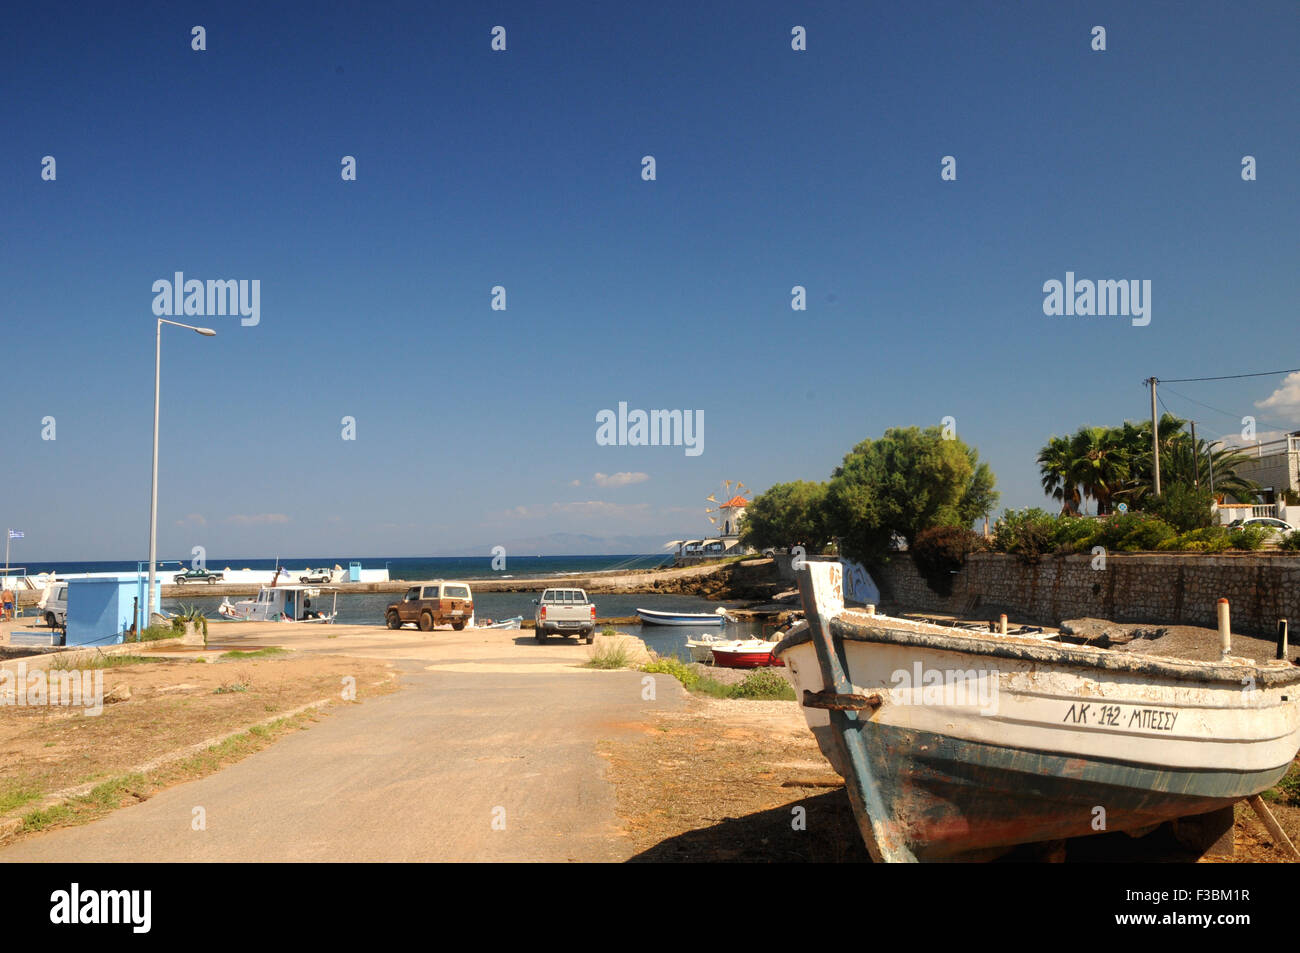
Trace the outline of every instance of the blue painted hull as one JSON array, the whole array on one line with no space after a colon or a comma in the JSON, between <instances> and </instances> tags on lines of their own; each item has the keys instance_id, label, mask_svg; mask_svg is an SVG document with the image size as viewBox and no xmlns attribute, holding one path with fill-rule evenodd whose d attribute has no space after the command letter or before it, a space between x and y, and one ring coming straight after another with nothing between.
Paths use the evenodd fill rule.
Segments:
<instances>
[{"instance_id":1,"label":"blue painted hull","mask_svg":"<svg viewBox=\"0 0 1300 953\"><path fill-rule=\"evenodd\" d=\"M637 608L637 613L643 623L653 625L680 626L720 626L725 622L724 617L716 614L669 613Z\"/></svg>"},{"instance_id":2,"label":"blue painted hull","mask_svg":"<svg viewBox=\"0 0 1300 953\"><path fill-rule=\"evenodd\" d=\"M1105 831L1136 830L1176 818L1213 811L1272 786L1285 774L1290 764L1255 772L1159 769L1099 758L1082 758L1008 748L863 721L860 730L869 757L876 787L918 860L943 860L973 852L1089 835ZM836 752L829 726L813 730L824 753L841 774L848 769Z\"/></svg>"}]
</instances>

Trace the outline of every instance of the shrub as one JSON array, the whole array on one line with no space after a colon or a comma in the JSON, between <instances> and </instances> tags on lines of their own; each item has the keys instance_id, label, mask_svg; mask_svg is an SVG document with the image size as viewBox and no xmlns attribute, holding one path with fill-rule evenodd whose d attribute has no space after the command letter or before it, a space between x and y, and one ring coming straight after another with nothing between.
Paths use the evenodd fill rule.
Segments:
<instances>
[{"instance_id":1,"label":"shrub","mask_svg":"<svg viewBox=\"0 0 1300 953\"><path fill-rule=\"evenodd\" d=\"M1052 542L1058 551L1067 553L1089 548L1086 545L1097 532L1099 527L1097 520L1085 517L1073 516L1063 516L1056 519L1052 535Z\"/></svg>"},{"instance_id":2,"label":"shrub","mask_svg":"<svg viewBox=\"0 0 1300 953\"><path fill-rule=\"evenodd\" d=\"M1267 529L1258 525L1246 525L1231 529L1228 534L1228 544L1232 549L1253 551L1261 549L1269 534Z\"/></svg>"},{"instance_id":3,"label":"shrub","mask_svg":"<svg viewBox=\"0 0 1300 953\"><path fill-rule=\"evenodd\" d=\"M1007 510L997 522L994 533L994 545L998 551L1016 554L1027 560L1032 560L1054 549L1053 538L1056 528L1056 519L1040 508L1027 508L1022 510Z\"/></svg>"},{"instance_id":4,"label":"shrub","mask_svg":"<svg viewBox=\"0 0 1300 953\"><path fill-rule=\"evenodd\" d=\"M1211 526L1214 520L1213 509L1214 497L1207 488L1193 488L1177 482L1166 488L1161 496L1150 504L1149 511L1162 519L1180 532L1187 532Z\"/></svg>"},{"instance_id":5,"label":"shrub","mask_svg":"<svg viewBox=\"0 0 1300 953\"><path fill-rule=\"evenodd\" d=\"M795 700L794 690L785 678L770 668L758 669L748 674L740 683L728 684L700 674L697 670L672 655L655 658L641 667L640 671L652 674L666 674L677 678L688 691L721 699L776 700Z\"/></svg>"},{"instance_id":6,"label":"shrub","mask_svg":"<svg viewBox=\"0 0 1300 953\"><path fill-rule=\"evenodd\" d=\"M132 639L129 635L124 641L146 642L177 638L177 633L171 624L166 625L152 625L143 630L138 637Z\"/></svg>"},{"instance_id":7,"label":"shrub","mask_svg":"<svg viewBox=\"0 0 1300 953\"><path fill-rule=\"evenodd\" d=\"M685 663L674 656L664 656L656 658L641 667L641 671L652 674L665 674L677 678L687 690L693 690L700 680L700 675Z\"/></svg>"},{"instance_id":8,"label":"shrub","mask_svg":"<svg viewBox=\"0 0 1300 953\"><path fill-rule=\"evenodd\" d=\"M1147 551L1156 550L1161 543L1176 538L1177 532L1172 526L1158 518L1151 518L1136 525L1121 539L1115 548L1120 551Z\"/></svg>"},{"instance_id":9,"label":"shrub","mask_svg":"<svg viewBox=\"0 0 1300 953\"><path fill-rule=\"evenodd\" d=\"M794 700L795 696L792 686L783 676L769 668L761 668L749 673L744 680L733 688L732 697L748 699L771 699Z\"/></svg>"},{"instance_id":10,"label":"shrub","mask_svg":"<svg viewBox=\"0 0 1300 953\"><path fill-rule=\"evenodd\" d=\"M599 669L616 669L629 667L631 660L631 656L624 640L603 640L593 651L589 660L586 664L587 667Z\"/></svg>"},{"instance_id":11,"label":"shrub","mask_svg":"<svg viewBox=\"0 0 1300 953\"><path fill-rule=\"evenodd\" d=\"M1295 805L1300 805L1300 767L1293 764L1286 774L1274 788L1265 793L1265 799Z\"/></svg>"},{"instance_id":12,"label":"shrub","mask_svg":"<svg viewBox=\"0 0 1300 953\"><path fill-rule=\"evenodd\" d=\"M1291 551L1293 552L1300 551L1300 529L1285 535L1279 543L1279 548L1285 551Z\"/></svg>"},{"instance_id":13,"label":"shrub","mask_svg":"<svg viewBox=\"0 0 1300 953\"><path fill-rule=\"evenodd\" d=\"M986 549L983 538L965 527L941 526L926 529L920 532L910 546L911 557L918 570L932 590L942 595L950 595L952 591L952 574L963 566L969 553Z\"/></svg>"},{"instance_id":14,"label":"shrub","mask_svg":"<svg viewBox=\"0 0 1300 953\"><path fill-rule=\"evenodd\" d=\"M1148 513L1138 513L1112 515L1103 520L1098 531L1090 541L1090 545L1100 545L1111 551L1129 551L1154 550L1162 542L1176 536L1175 529L1163 520Z\"/></svg>"}]
</instances>

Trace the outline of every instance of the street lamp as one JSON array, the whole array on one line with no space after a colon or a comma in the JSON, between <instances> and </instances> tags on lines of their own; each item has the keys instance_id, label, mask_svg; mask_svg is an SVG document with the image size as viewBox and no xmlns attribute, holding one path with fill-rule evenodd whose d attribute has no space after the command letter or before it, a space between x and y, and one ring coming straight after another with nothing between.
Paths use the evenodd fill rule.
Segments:
<instances>
[{"instance_id":1,"label":"street lamp","mask_svg":"<svg viewBox=\"0 0 1300 953\"><path fill-rule=\"evenodd\" d=\"M160 394L161 329L164 323L188 329L205 336L215 336L216 332L209 328L197 327L160 318L157 323L155 377L155 397L153 435L153 450L151 504L148 589L146 598L147 608L145 619L140 631L147 628L157 607L155 603L156 571L156 536L157 514L159 412Z\"/></svg>"}]
</instances>

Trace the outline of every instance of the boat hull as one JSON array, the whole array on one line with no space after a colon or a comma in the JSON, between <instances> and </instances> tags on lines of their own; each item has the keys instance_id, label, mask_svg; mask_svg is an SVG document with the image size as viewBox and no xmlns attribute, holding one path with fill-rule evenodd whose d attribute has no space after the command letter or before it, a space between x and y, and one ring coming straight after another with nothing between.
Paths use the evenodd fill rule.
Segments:
<instances>
[{"instance_id":1,"label":"boat hull","mask_svg":"<svg viewBox=\"0 0 1300 953\"><path fill-rule=\"evenodd\" d=\"M853 626L835 618L829 628L854 692L879 704L846 714L808 706L808 695L827 691L816 649L806 629L777 646L819 747L847 783L869 785L878 793L890 826L916 859L944 859L978 851L1117 830L1136 831L1170 819L1211 811L1267 789L1286 773L1300 745L1296 677L1278 668L1264 677L1260 665L1238 668L1149 659L1082 647L1050 645L1023 640L890 632L888 621ZM843 732L859 735L867 763L855 770ZM857 798L853 801L866 837L870 822ZM1243 691L1243 674L1258 682Z\"/></svg>"},{"instance_id":2,"label":"boat hull","mask_svg":"<svg viewBox=\"0 0 1300 953\"><path fill-rule=\"evenodd\" d=\"M687 648L693 662L702 663L711 662L713 657L712 652L713 646L705 644L694 644L688 643Z\"/></svg>"},{"instance_id":3,"label":"boat hull","mask_svg":"<svg viewBox=\"0 0 1300 953\"><path fill-rule=\"evenodd\" d=\"M918 860L943 860L1017 845L1085 836L1105 831L1138 831L1171 819L1210 812L1273 786L1286 772L1290 765L1252 772L1153 769L1111 759L1077 757L973 742L932 733L871 724L862 730L882 796L903 828L905 839ZM834 750L829 726L812 729L824 754Z\"/></svg>"},{"instance_id":4,"label":"boat hull","mask_svg":"<svg viewBox=\"0 0 1300 953\"><path fill-rule=\"evenodd\" d=\"M637 608L637 613L643 624L670 626L721 626L725 620L723 616L715 614L666 613Z\"/></svg>"},{"instance_id":5,"label":"boat hull","mask_svg":"<svg viewBox=\"0 0 1300 953\"><path fill-rule=\"evenodd\" d=\"M739 650L714 647L712 651L713 663L719 667L741 669L749 669L774 666L783 666L784 662L775 658L770 650Z\"/></svg>"}]
</instances>

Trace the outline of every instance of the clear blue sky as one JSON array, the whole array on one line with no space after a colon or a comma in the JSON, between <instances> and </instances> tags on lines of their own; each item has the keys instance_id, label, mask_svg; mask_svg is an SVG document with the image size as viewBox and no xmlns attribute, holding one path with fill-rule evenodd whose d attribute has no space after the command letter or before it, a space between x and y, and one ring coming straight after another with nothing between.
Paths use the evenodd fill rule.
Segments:
<instances>
[{"instance_id":1,"label":"clear blue sky","mask_svg":"<svg viewBox=\"0 0 1300 953\"><path fill-rule=\"evenodd\" d=\"M1300 366L1297 319L1297 71L1300 13L1292 3L740 4L47 4L9 9L0 48L5 143L0 152L0 309L5 437L0 460L0 523L26 530L18 560L142 558L147 546L153 355L152 282L182 270L187 277L260 279L261 324L211 317L217 338L164 330L160 553L173 558L202 543L212 555L486 553L490 545L560 533L663 539L707 530L702 499L729 477L760 491L776 481L825 478L852 444L894 425L935 425L946 415L994 467L1005 506L1043 503L1033 456L1050 435L1146 414L1145 376L1186 377ZM1080 277L1151 280L1152 323L1140 329L1121 317L1045 317L1042 284L1070 270ZM704 449L596 446L595 413L618 405L704 411ZM1260 413L1260 430L1300 427L1300 399L1257 410L1281 378L1172 387L1231 414ZM1200 419L1211 436L1240 425L1170 394L1169 410ZM594 474L645 474L622 486L600 486ZM790 288L808 288L808 311L791 312ZM357 181L340 180L341 156L357 157ZM957 157L957 181L940 181L942 156ZM807 27L807 52L790 50L793 25ZM1257 158L1258 181L1242 182L1241 157ZM492 52L490 30L505 25L508 51ZM1107 28L1107 51L1090 50L1092 26ZM496 284L507 287L507 311L488 307ZM206 27L206 52L190 50L193 25ZM657 181L642 181L640 158L656 157ZM342 416L356 417L357 440L340 439ZM57 181L41 181L44 155L56 157ZM55 417L57 440L40 439L44 416Z\"/></svg>"}]
</instances>

